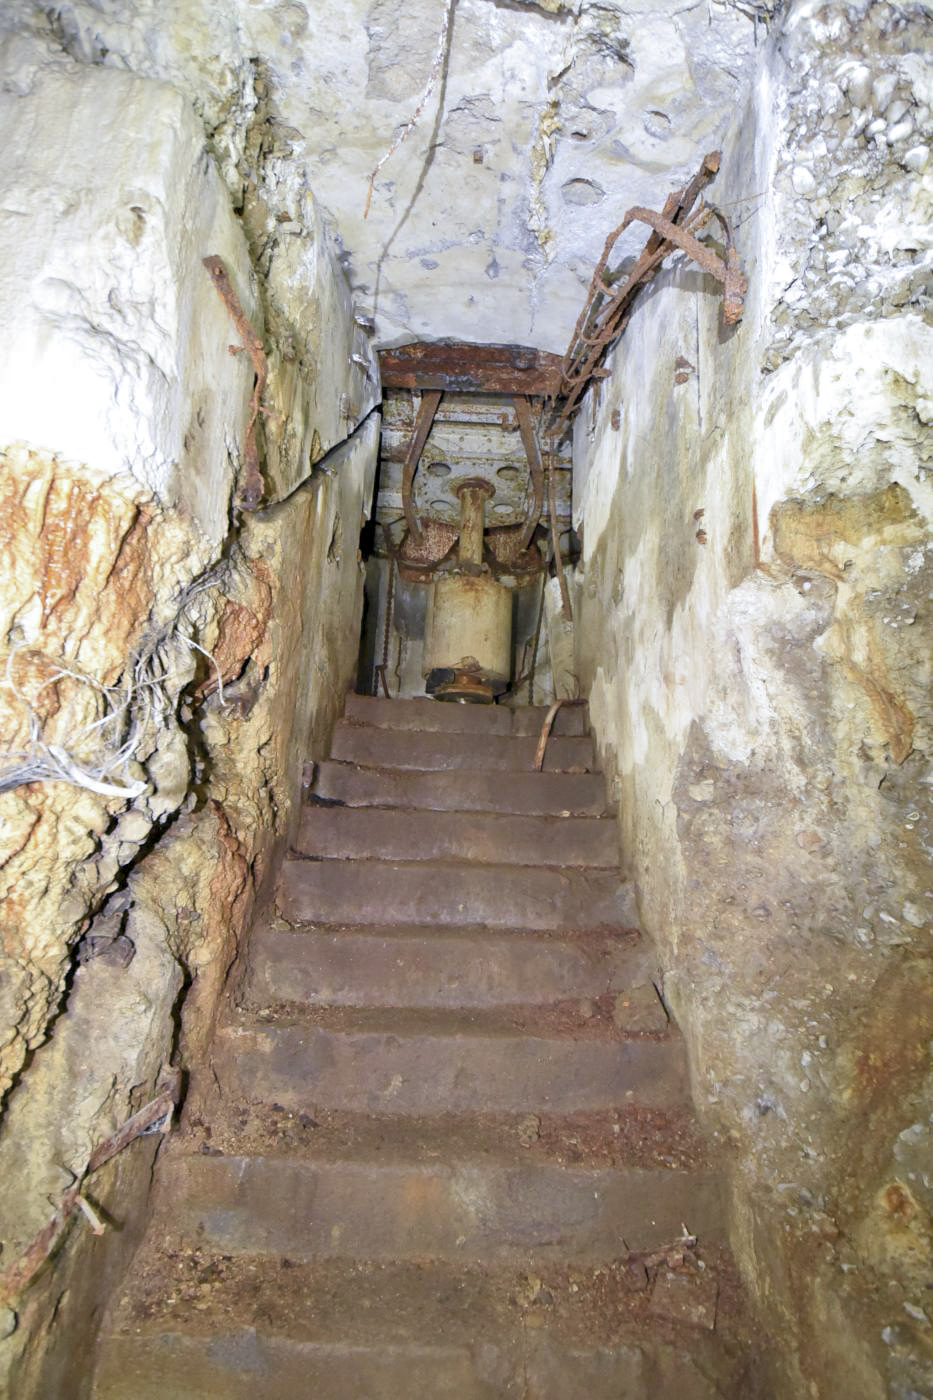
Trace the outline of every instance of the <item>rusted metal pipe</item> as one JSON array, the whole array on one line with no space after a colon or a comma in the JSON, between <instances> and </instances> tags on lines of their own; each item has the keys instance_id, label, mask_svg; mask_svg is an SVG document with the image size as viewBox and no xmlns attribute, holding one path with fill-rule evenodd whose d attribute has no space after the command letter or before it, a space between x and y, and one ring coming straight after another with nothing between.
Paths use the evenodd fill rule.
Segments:
<instances>
[{"instance_id":1,"label":"rusted metal pipe","mask_svg":"<svg viewBox=\"0 0 933 1400\"><path fill-rule=\"evenodd\" d=\"M484 502L494 494L494 488L482 478L472 478L460 483L456 490L460 503L461 516L458 555L460 567L470 572L480 572L483 560Z\"/></svg>"}]
</instances>

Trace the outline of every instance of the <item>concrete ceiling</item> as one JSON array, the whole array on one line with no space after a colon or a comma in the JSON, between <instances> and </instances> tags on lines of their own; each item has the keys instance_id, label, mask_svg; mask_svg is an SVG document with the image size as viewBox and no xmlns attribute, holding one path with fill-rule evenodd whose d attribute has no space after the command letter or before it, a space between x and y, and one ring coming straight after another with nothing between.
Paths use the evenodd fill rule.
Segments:
<instances>
[{"instance_id":1,"label":"concrete ceiling","mask_svg":"<svg viewBox=\"0 0 933 1400\"><path fill-rule=\"evenodd\" d=\"M375 316L378 344L447 337L480 342L506 341L563 352L604 239L633 203L660 207L668 190L693 172L704 152L716 146L750 71L757 34L752 13L768 8L756 0L397 0L138 0L72 0L52 6L31 0L8 0L6 23L28 15L81 61L122 66L183 88L199 110L232 189L253 178L262 187L274 165L280 193L310 191L333 222L361 308ZM416 110L433 71L447 14L451 16L437 80L408 139L382 167L364 219L370 173ZM263 108L277 130L275 160L250 170L250 125ZM634 253L647 234L635 226L618 250Z\"/></svg>"}]
</instances>

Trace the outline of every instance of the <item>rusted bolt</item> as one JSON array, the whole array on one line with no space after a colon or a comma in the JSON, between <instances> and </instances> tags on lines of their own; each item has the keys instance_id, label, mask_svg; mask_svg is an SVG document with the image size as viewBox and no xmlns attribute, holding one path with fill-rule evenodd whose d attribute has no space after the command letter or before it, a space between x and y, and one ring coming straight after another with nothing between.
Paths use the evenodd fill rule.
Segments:
<instances>
[{"instance_id":1,"label":"rusted bolt","mask_svg":"<svg viewBox=\"0 0 933 1400\"><path fill-rule=\"evenodd\" d=\"M701 529L696 532L696 540L701 544L705 545L707 541L707 534L705 530Z\"/></svg>"},{"instance_id":2,"label":"rusted bolt","mask_svg":"<svg viewBox=\"0 0 933 1400\"><path fill-rule=\"evenodd\" d=\"M698 508L693 514L693 519L698 522L703 516L705 513L705 508Z\"/></svg>"},{"instance_id":3,"label":"rusted bolt","mask_svg":"<svg viewBox=\"0 0 933 1400\"><path fill-rule=\"evenodd\" d=\"M474 164L481 165L484 163L484 153L482 147L478 147L473 150L472 159Z\"/></svg>"},{"instance_id":4,"label":"rusted bolt","mask_svg":"<svg viewBox=\"0 0 933 1400\"><path fill-rule=\"evenodd\" d=\"M619 430L621 423L621 414L619 408L612 411L610 422L612 429Z\"/></svg>"}]
</instances>

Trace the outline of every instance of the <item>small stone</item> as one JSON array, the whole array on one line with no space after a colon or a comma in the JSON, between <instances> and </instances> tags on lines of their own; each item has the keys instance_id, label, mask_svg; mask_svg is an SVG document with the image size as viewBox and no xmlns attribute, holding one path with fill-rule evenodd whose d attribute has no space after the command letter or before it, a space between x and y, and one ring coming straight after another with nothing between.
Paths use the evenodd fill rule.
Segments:
<instances>
[{"instance_id":1,"label":"small stone","mask_svg":"<svg viewBox=\"0 0 933 1400\"><path fill-rule=\"evenodd\" d=\"M917 173L922 172L926 167L929 157L929 146L921 144L910 148L903 156L902 163L909 169Z\"/></svg>"},{"instance_id":2,"label":"small stone","mask_svg":"<svg viewBox=\"0 0 933 1400\"><path fill-rule=\"evenodd\" d=\"M5 1306L0 1308L0 1340L5 1339L13 1334L16 1330L18 1323L17 1313L11 1308Z\"/></svg>"},{"instance_id":3,"label":"small stone","mask_svg":"<svg viewBox=\"0 0 933 1400\"><path fill-rule=\"evenodd\" d=\"M847 94L853 106L859 108L866 107L871 96L872 82L872 72L866 65L860 65L849 74L846 84Z\"/></svg>"},{"instance_id":4,"label":"small stone","mask_svg":"<svg viewBox=\"0 0 933 1400\"><path fill-rule=\"evenodd\" d=\"M872 96L874 108L877 112L884 112L891 101L897 86L898 78L896 73L890 72L881 74L875 79L872 89Z\"/></svg>"},{"instance_id":5,"label":"small stone","mask_svg":"<svg viewBox=\"0 0 933 1400\"><path fill-rule=\"evenodd\" d=\"M612 1018L617 1028L630 1032L648 1032L665 1031L668 1026L668 1016L654 985L649 983L616 996Z\"/></svg>"},{"instance_id":6,"label":"small stone","mask_svg":"<svg viewBox=\"0 0 933 1400\"><path fill-rule=\"evenodd\" d=\"M912 119L908 118L900 122L889 128L886 139L889 145L893 145L905 139L913 133L913 124Z\"/></svg>"},{"instance_id":7,"label":"small stone","mask_svg":"<svg viewBox=\"0 0 933 1400\"><path fill-rule=\"evenodd\" d=\"M817 832L813 830L805 830L797 833L796 838L796 843L801 849L812 852L821 848L824 844L822 836Z\"/></svg>"},{"instance_id":8,"label":"small stone","mask_svg":"<svg viewBox=\"0 0 933 1400\"><path fill-rule=\"evenodd\" d=\"M791 178L791 182L796 195L806 195L813 192L816 187L816 181L811 171L805 166L799 165L794 167Z\"/></svg>"},{"instance_id":9,"label":"small stone","mask_svg":"<svg viewBox=\"0 0 933 1400\"><path fill-rule=\"evenodd\" d=\"M520 1123L517 1130L519 1140L522 1146L529 1147L540 1138L540 1119L535 1115L527 1115Z\"/></svg>"},{"instance_id":10,"label":"small stone","mask_svg":"<svg viewBox=\"0 0 933 1400\"><path fill-rule=\"evenodd\" d=\"M693 784L688 787L688 794L693 801L700 802L710 801L715 796L715 785L713 779L708 779L699 783Z\"/></svg>"}]
</instances>

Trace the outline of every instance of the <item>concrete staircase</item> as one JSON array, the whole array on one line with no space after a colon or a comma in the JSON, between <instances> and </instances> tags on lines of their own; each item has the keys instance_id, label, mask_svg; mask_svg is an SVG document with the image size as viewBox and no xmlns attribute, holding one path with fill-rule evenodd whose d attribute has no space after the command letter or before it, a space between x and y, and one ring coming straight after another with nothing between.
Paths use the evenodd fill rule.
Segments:
<instances>
[{"instance_id":1,"label":"concrete staircase","mask_svg":"<svg viewBox=\"0 0 933 1400\"><path fill-rule=\"evenodd\" d=\"M476 1400L704 1400L757 1395L733 1270L724 1247L722 1189L692 1122L682 1043L654 989L651 952L635 931L632 898L616 871L616 839L581 706L560 711L543 773L532 771L542 710L468 707L351 696L281 877L275 913L255 931L240 995L216 1037L211 1068L159 1162L154 1219L104 1330L95 1390L96 1400Z\"/></svg>"}]
</instances>

